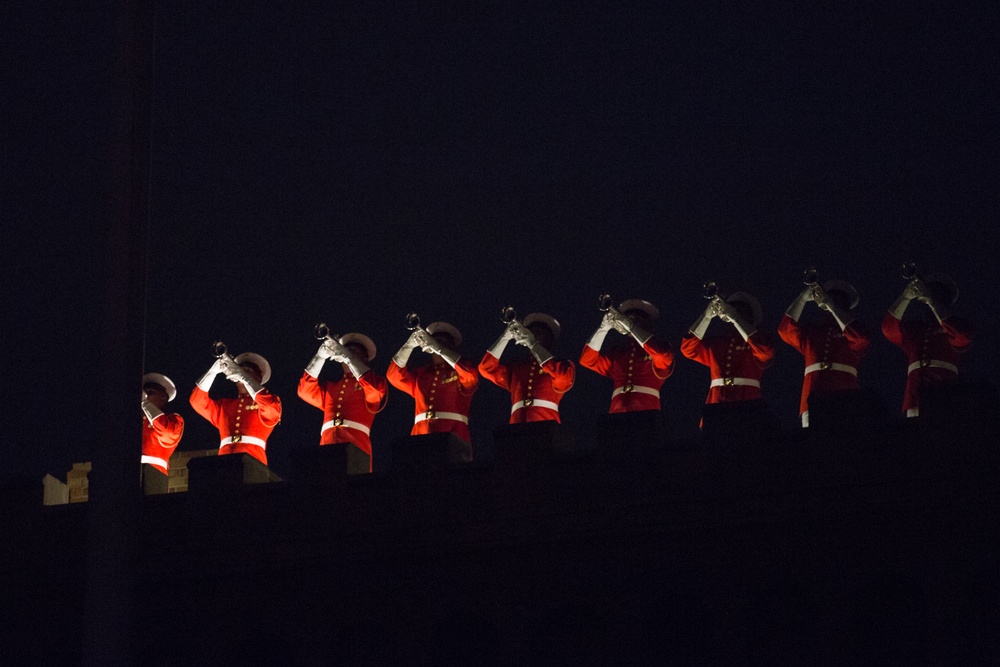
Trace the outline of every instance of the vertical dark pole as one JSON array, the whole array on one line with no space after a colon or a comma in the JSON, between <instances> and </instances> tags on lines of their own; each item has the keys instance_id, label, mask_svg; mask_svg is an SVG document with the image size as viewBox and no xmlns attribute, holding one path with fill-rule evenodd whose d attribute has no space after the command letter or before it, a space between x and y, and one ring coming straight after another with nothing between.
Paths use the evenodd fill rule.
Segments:
<instances>
[{"instance_id":1,"label":"vertical dark pole","mask_svg":"<svg viewBox=\"0 0 1000 667\"><path fill-rule=\"evenodd\" d=\"M105 288L102 314L101 369L92 387L98 415L97 438L90 478L84 652L86 665L103 667L135 664L136 554L140 494L139 463L140 420L138 410L139 384L143 363L146 251L149 192L149 159L153 34L153 0L114 0L113 5L116 39L112 118L115 125L112 139L110 205L105 231Z\"/></svg>"}]
</instances>

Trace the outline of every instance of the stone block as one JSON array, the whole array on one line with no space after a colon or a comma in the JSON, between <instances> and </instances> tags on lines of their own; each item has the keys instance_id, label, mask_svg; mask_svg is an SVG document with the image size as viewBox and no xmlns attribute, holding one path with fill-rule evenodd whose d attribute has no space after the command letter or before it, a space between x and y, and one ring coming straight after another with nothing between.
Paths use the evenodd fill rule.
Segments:
<instances>
[{"instance_id":1,"label":"stone block","mask_svg":"<svg viewBox=\"0 0 1000 667\"><path fill-rule=\"evenodd\" d=\"M870 434L884 429L888 422L888 409L884 400L873 392L862 389L857 390L817 393L809 397L809 431L841 436L849 436L857 434Z\"/></svg>"},{"instance_id":2,"label":"stone block","mask_svg":"<svg viewBox=\"0 0 1000 667\"><path fill-rule=\"evenodd\" d=\"M727 403L707 404L703 407L702 437L713 446L736 447L761 444L773 441L779 432L777 421L764 400L750 400Z\"/></svg>"},{"instance_id":3,"label":"stone block","mask_svg":"<svg viewBox=\"0 0 1000 667\"><path fill-rule=\"evenodd\" d=\"M267 466L248 454L232 454L221 456L210 456L191 459L188 463L189 479L189 493L200 494L208 494L237 492L247 485L261 484L282 481Z\"/></svg>"},{"instance_id":4,"label":"stone block","mask_svg":"<svg viewBox=\"0 0 1000 667\"><path fill-rule=\"evenodd\" d=\"M423 471L448 468L471 462L473 458L473 450L471 444L463 441L452 433L436 433L432 434L402 437L392 443L392 463L391 470L395 474L405 471Z\"/></svg>"}]
</instances>

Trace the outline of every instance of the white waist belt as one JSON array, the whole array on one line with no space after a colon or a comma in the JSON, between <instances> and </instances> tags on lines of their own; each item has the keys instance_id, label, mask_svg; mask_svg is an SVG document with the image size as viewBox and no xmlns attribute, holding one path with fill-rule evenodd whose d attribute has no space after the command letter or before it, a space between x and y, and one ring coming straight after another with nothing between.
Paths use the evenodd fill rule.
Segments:
<instances>
[{"instance_id":1,"label":"white waist belt","mask_svg":"<svg viewBox=\"0 0 1000 667\"><path fill-rule=\"evenodd\" d=\"M731 386L737 385L744 386L751 386L759 388L761 386L758 380L747 378L732 377L730 378L721 378L713 379L710 384L710 387Z\"/></svg>"},{"instance_id":2,"label":"white waist belt","mask_svg":"<svg viewBox=\"0 0 1000 667\"><path fill-rule=\"evenodd\" d=\"M623 393L638 393L650 395L659 398L660 394L659 390L648 387L637 385L631 385L630 388L627 384L626 386L615 388L612 394L612 399Z\"/></svg>"},{"instance_id":3,"label":"white waist belt","mask_svg":"<svg viewBox=\"0 0 1000 667\"><path fill-rule=\"evenodd\" d=\"M237 435L222 439L220 443L220 448L232 444L244 443L258 446L266 450L266 441L256 437L244 435Z\"/></svg>"},{"instance_id":4,"label":"white waist belt","mask_svg":"<svg viewBox=\"0 0 1000 667\"><path fill-rule=\"evenodd\" d=\"M167 460L161 458L145 455L141 455L141 463L152 464L159 465L165 468L169 468Z\"/></svg>"},{"instance_id":5,"label":"white waist belt","mask_svg":"<svg viewBox=\"0 0 1000 667\"><path fill-rule=\"evenodd\" d=\"M525 400L521 400L513 404L511 410L511 414L524 407L539 407L554 410L558 412L559 408L558 404L554 402L540 399L527 399Z\"/></svg>"},{"instance_id":6,"label":"white waist belt","mask_svg":"<svg viewBox=\"0 0 1000 667\"><path fill-rule=\"evenodd\" d=\"M833 370L845 372L857 376L859 372L857 368L849 365L831 362L820 362L809 365L805 369L805 375L822 370Z\"/></svg>"},{"instance_id":7,"label":"white waist belt","mask_svg":"<svg viewBox=\"0 0 1000 667\"><path fill-rule=\"evenodd\" d=\"M428 419L445 419L457 421L468 424L468 417L458 413L446 412L442 412L431 410L426 411L426 412L416 415L414 421L414 425Z\"/></svg>"},{"instance_id":8,"label":"white waist belt","mask_svg":"<svg viewBox=\"0 0 1000 667\"><path fill-rule=\"evenodd\" d=\"M958 374L958 367L955 365L944 361L929 359L926 359L914 362L909 365L907 370L908 374L920 368L929 367L944 368Z\"/></svg>"},{"instance_id":9,"label":"white waist belt","mask_svg":"<svg viewBox=\"0 0 1000 667\"><path fill-rule=\"evenodd\" d=\"M328 421L323 424L321 430L321 434L329 429L340 426L351 428L362 432L367 435L370 435L370 428L364 424L350 420L342 419L338 418L333 420Z\"/></svg>"}]
</instances>

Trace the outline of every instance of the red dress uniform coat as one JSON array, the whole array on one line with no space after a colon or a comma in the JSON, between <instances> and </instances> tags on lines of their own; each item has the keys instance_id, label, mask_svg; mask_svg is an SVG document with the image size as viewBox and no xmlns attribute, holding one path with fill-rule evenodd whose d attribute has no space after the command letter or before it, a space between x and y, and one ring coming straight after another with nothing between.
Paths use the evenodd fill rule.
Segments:
<instances>
[{"instance_id":1,"label":"red dress uniform coat","mask_svg":"<svg viewBox=\"0 0 1000 667\"><path fill-rule=\"evenodd\" d=\"M871 337L867 330L859 320L853 320L842 332L836 320L830 315L824 312L820 322L805 323L797 322L787 315L783 316L778 328L778 333L782 340L800 352L805 358L805 372L800 402L800 415L808 410L808 397L813 392L848 390L858 388L857 372L861 359L870 347Z\"/></svg>"},{"instance_id":2,"label":"red dress uniform coat","mask_svg":"<svg viewBox=\"0 0 1000 667\"><path fill-rule=\"evenodd\" d=\"M209 394L196 386L191 394L190 403L197 413L212 423L219 430L220 440L219 455L247 453L266 465L266 441L276 425L280 422L281 412L281 403L279 397L270 393L265 387L253 399L248 395L242 395L238 398L212 399Z\"/></svg>"},{"instance_id":3,"label":"red dress uniform coat","mask_svg":"<svg viewBox=\"0 0 1000 667\"><path fill-rule=\"evenodd\" d=\"M560 422L559 403L566 392L573 386L575 379L575 365L567 360L552 359L541 365L533 358L529 361L516 361L509 364L503 364L491 353L487 351L479 365L481 375L510 393L512 406L510 424L540 421L553 421Z\"/></svg>"},{"instance_id":4,"label":"red dress uniform coat","mask_svg":"<svg viewBox=\"0 0 1000 667\"><path fill-rule=\"evenodd\" d=\"M142 455L141 462L149 464L164 474L168 474L169 459L179 443L183 434L184 422L180 415L173 413L162 413L151 422L143 417L142 446Z\"/></svg>"},{"instance_id":5,"label":"red dress uniform coat","mask_svg":"<svg viewBox=\"0 0 1000 667\"><path fill-rule=\"evenodd\" d=\"M433 363L410 370L393 362L388 365L387 378L392 385L413 397L415 402L415 422L410 435L418 435L443 432L450 432L467 442L471 442L468 420L472 397L478 386L479 376L473 363L464 358L460 358L454 369L445 363Z\"/></svg>"},{"instance_id":6,"label":"red dress uniform coat","mask_svg":"<svg viewBox=\"0 0 1000 667\"><path fill-rule=\"evenodd\" d=\"M653 336L642 347L633 339L629 338L626 345L618 348L606 355L588 345L584 346L580 359L581 366L611 378L614 385L609 413L618 413L661 409L660 390L665 379L672 374L674 366L674 352L671 344Z\"/></svg>"},{"instance_id":7,"label":"red dress uniform coat","mask_svg":"<svg viewBox=\"0 0 1000 667\"><path fill-rule=\"evenodd\" d=\"M757 399L761 398L760 382L764 369L771 364L774 354L774 348L769 336L759 331L754 334L746 342L734 329L727 335L714 336L701 340L689 333L682 339L681 352L685 356L710 368L711 384L706 403L710 404Z\"/></svg>"},{"instance_id":8,"label":"red dress uniform coat","mask_svg":"<svg viewBox=\"0 0 1000 667\"><path fill-rule=\"evenodd\" d=\"M356 380L349 372L337 382L330 381L321 383L307 372L303 373L298 386L297 395L310 405L323 410L324 415L320 445L339 443L350 443L371 456L372 450L370 431L375 415L384 408L388 392L386 380L370 369Z\"/></svg>"},{"instance_id":9,"label":"red dress uniform coat","mask_svg":"<svg viewBox=\"0 0 1000 667\"><path fill-rule=\"evenodd\" d=\"M961 355L971 347L973 334L970 324L961 318L953 317L946 318L941 324L919 320L900 321L891 312L887 312L882 322L882 331L888 340L903 349L907 356L908 366L907 379L902 410L913 415L917 414L921 389L928 386L953 382L957 380Z\"/></svg>"}]
</instances>

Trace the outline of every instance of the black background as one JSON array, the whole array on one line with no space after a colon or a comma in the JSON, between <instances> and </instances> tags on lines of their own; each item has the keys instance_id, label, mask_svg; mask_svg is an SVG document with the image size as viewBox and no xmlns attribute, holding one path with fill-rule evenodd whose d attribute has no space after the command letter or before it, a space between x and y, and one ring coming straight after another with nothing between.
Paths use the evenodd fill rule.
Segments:
<instances>
[{"instance_id":1,"label":"black background","mask_svg":"<svg viewBox=\"0 0 1000 667\"><path fill-rule=\"evenodd\" d=\"M177 1L157 6L145 367L171 376L181 388L175 408L188 420L183 450L216 447L215 431L185 403L192 385L209 365L212 340L266 355L275 369L269 387L283 398L285 418L268 443L273 468L284 473L290 449L316 445L322 414L296 398L294 386L315 348L312 326L323 319L337 332L362 331L376 339L380 373L404 339L403 314L450 321L465 333L464 352L477 359L500 332L500 307L548 311L564 324L557 353L574 359L598 321L597 294L648 298L661 308L658 331L676 344L703 307L701 283L715 278L726 291L746 289L760 297L770 329L799 290L805 267L853 282L861 294L860 314L873 330L903 286L898 267L907 259L952 275L963 289L957 309L981 331L963 375L992 379L998 363L993 345L996 241L1000 6L995 2L754 3L744 8L713 2L610 2L563 8L530 2L423 3L247 3ZM92 451L100 309L106 256L99 224L109 209L114 49L110 3L18 3L0 6L3 247L2 402L0 475L60 473ZM709 371L681 357L664 387L663 403L680 435L695 433ZM779 341L776 363L764 376L764 394L787 428L796 428L803 358ZM906 369L903 353L877 335L860 379L898 409ZM576 386L563 402L564 422L585 430L608 406L611 382L580 368ZM490 431L508 420L509 399L484 380L473 406L473 438L488 447ZM389 404L372 429L377 454L412 424L412 399L391 388Z\"/></svg>"}]
</instances>

